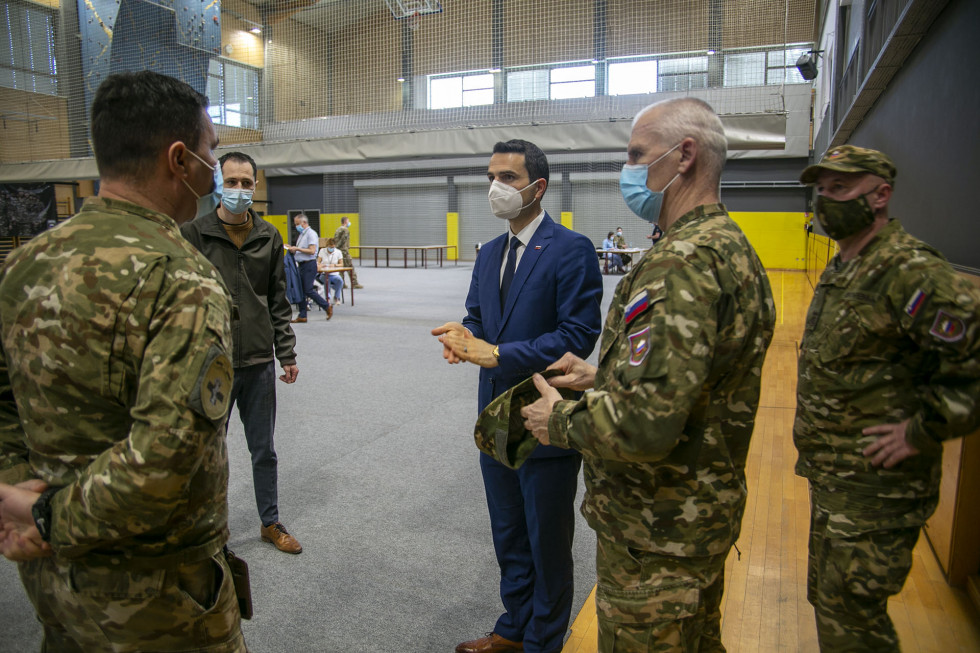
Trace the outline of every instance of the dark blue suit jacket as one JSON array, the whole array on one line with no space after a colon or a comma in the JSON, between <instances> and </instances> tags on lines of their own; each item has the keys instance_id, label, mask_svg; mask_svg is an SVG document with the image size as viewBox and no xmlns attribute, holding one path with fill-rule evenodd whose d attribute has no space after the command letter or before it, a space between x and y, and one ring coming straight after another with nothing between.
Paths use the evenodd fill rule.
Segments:
<instances>
[{"instance_id":1,"label":"dark blue suit jacket","mask_svg":"<svg viewBox=\"0 0 980 653\"><path fill-rule=\"evenodd\" d=\"M481 249L475 264L466 304L467 315L462 322L475 336L500 347L500 365L491 369L481 368L478 398L481 412L494 398L534 373L542 371L568 351L584 358L591 353L601 332L601 316L602 278L594 246L589 239L556 223L546 214L522 255L505 305L501 311L499 293L501 266L510 236L509 232L489 242ZM536 449L534 457L572 453L568 450L542 446Z\"/></svg>"}]
</instances>

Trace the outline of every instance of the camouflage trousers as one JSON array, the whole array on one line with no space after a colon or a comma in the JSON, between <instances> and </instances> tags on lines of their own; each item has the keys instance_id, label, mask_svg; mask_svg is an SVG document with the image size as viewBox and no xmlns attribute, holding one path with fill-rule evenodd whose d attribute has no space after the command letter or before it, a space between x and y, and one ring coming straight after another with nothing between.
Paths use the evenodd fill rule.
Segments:
<instances>
[{"instance_id":1,"label":"camouflage trousers","mask_svg":"<svg viewBox=\"0 0 980 653\"><path fill-rule=\"evenodd\" d=\"M352 268L349 272L350 282L352 287L358 284L356 272L354 268L352 258L348 250L341 250L343 263L343 266ZM341 273L341 277L343 277L343 273Z\"/></svg>"},{"instance_id":2,"label":"camouflage trousers","mask_svg":"<svg viewBox=\"0 0 980 653\"><path fill-rule=\"evenodd\" d=\"M51 557L18 564L22 583L44 629L42 653L90 653L94 651L118 653L182 652L237 653L247 652L240 626L240 615L230 570L221 552L200 562L136 571L88 565L82 562L58 562Z\"/></svg>"},{"instance_id":3,"label":"camouflage trousers","mask_svg":"<svg viewBox=\"0 0 980 653\"><path fill-rule=\"evenodd\" d=\"M725 555L701 557L677 557L633 549L599 532L597 536L597 589L598 653L641 653L665 651L690 653L726 651L721 642L720 621L720 605L723 592Z\"/></svg>"},{"instance_id":4,"label":"camouflage trousers","mask_svg":"<svg viewBox=\"0 0 980 653\"><path fill-rule=\"evenodd\" d=\"M913 550L923 524L935 508L936 499L887 499L819 488L811 485L811 515L807 583L808 601L814 606L820 649L824 652L891 652L900 650L898 638L887 610L887 599L901 591L911 568Z\"/></svg>"}]
</instances>

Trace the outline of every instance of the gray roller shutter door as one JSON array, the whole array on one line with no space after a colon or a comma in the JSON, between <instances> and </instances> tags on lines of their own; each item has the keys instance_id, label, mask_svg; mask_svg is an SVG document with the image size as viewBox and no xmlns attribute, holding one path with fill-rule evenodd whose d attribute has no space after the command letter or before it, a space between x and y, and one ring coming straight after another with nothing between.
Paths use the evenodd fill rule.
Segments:
<instances>
[{"instance_id":1,"label":"gray roller shutter door","mask_svg":"<svg viewBox=\"0 0 980 653\"><path fill-rule=\"evenodd\" d=\"M440 184L387 186L383 187L357 187L359 210L360 243L366 245L446 245L447 186L444 182ZM369 250L366 255L371 255Z\"/></svg>"},{"instance_id":2,"label":"gray roller shutter door","mask_svg":"<svg viewBox=\"0 0 980 653\"><path fill-rule=\"evenodd\" d=\"M619 187L619 173L571 173L570 178L572 186L572 205L574 225L576 231L588 237L597 247L601 246L608 233L622 227L626 241L636 247L645 248L650 246L650 241L645 237L652 232L652 226L632 213L623 199Z\"/></svg>"},{"instance_id":3,"label":"gray roller shutter door","mask_svg":"<svg viewBox=\"0 0 980 653\"><path fill-rule=\"evenodd\" d=\"M508 224L506 220L499 219L491 212L488 200L489 183L486 178L457 177L455 181L458 190L459 210L460 258L464 260L475 260L475 244L484 243L505 233ZM557 185L550 185L543 199L543 207L556 223L560 223L560 191ZM553 178L550 182L560 184L560 179Z\"/></svg>"}]
</instances>

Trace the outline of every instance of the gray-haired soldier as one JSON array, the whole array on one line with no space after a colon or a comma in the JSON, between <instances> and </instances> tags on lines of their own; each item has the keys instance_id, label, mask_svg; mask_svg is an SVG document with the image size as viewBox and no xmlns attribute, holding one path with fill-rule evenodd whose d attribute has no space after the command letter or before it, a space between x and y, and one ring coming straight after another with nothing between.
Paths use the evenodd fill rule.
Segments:
<instances>
[{"instance_id":1,"label":"gray-haired soldier","mask_svg":"<svg viewBox=\"0 0 980 653\"><path fill-rule=\"evenodd\" d=\"M799 452L796 472L810 481L811 505L807 599L814 605L821 651L898 651L899 641L887 611L887 599L900 591L910 571L913 550L922 526L937 506L941 470L942 441L967 434L980 426L980 291L953 270L938 251L908 234L887 212L897 170L889 157L878 151L845 144L830 150L820 162L803 170L801 182L814 185L818 194L815 216L840 249L822 274L809 310L800 349L794 441Z\"/></svg>"},{"instance_id":2,"label":"gray-haired soldier","mask_svg":"<svg viewBox=\"0 0 980 653\"><path fill-rule=\"evenodd\" d=\"M763 360L773 333L775 312L768 280L756 253L719 201L719 183L728 148L720 118L702 101L686 98L653 104L636 117L620 182L625 200L638 216L661 225L665 235L619 283L602 332L598 369L569 353L548 369L562 369L563 376L534 379L543 398L522 410L528 427L541 442L583 452L587 494L581 510L597 534L599 652L724 650L720 637L720 615L725 559L738 536L746 498L744 468L758 404ZM555 387L596 388L578 401L561 400Z\"/></svg>"},{"instance_id":3,"label":"gray-haired soldier","mask_svg":"<svg viewBox=\"0 0 980 653\"><path fill-rule=\"evenodd\" d=\"M19 563L20 578L44 628L43 651L76 652L186 651L237 652L245 650L231 571L222 550L227 538L227 457L224 428L232 385L230 300L216 269L181 236L177 225L214 209L221 188L220 169L212 151L218 141L205 98L183 82L145 71L112 75L98 88L92 108L92 136L101 182L98 198L88 199L77 215L13 252L0 273L0 522L0 552Z\"/></svg>"}]
</instances>

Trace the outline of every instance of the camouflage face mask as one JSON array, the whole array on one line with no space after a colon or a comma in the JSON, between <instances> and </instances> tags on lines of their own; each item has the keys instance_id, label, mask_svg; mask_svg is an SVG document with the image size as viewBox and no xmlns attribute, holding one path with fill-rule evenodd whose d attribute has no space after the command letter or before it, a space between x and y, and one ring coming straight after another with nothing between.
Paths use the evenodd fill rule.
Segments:
<instances>
[{"instance_id":1,"label":"camouflage face mask","mask_svg":"<svg viewBox=\"0 0 980 653\"><path fill-rule=\"evenodd\" d=\"M831 238L838 241L855 234L871 225L875 219L875 215L868 202L865 195L849 200L839 201L828 198L819 194L816 201L816 215L823 228Z\"/></svg>"}]
</instances>

